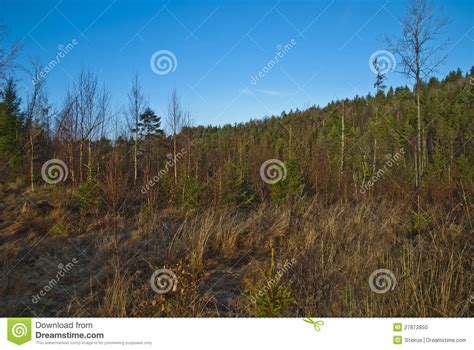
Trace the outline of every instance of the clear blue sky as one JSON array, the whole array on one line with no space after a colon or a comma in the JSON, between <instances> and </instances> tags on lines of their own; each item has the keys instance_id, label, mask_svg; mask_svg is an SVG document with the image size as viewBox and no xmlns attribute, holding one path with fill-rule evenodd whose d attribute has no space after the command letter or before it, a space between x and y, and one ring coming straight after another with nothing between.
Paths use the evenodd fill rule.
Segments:
<instances>
[{"instance_id":1,"label":"clear blue sky","mask_svg":"<svg viewBox=\"0 0 474 350\"><path fill-rule=\"evenodd\" d=\"M46 1L0 0L0 23L7 25L9 32L8 41L21 40L23 45L19 61L26 64L30 57L38 56L44 65L56 57L59 45L65 45L76 38L77 46L56 65L47 76L47 88L52 101L58 104L64 97L66 89L83 65L99 73L99 79L107 85L112 95L113 107L117 109L126 102L126 96L133 74L138 73L150 105L163 116L172 87L176 87L185 105L191 112L195 125L234 123L316 104L323 105L334 99L366 94L373 91L374 75L367 64L373 51L384 49L383 36L387 34L400 34L401 29L397 20L404 13L404 2L400 1L210 1L143 1L121 0ZM445 14L451 19L446 35L449 53L447 61L440 69L440 76L457 67L467 71L474 62L474 1L442 1ZM176 56L177 64L174 71L164 75L156 75L150 67L150 57L159 50L169 50ZM281 46L292 41L296 44L253 86L250 78L259 73L276 54ZM406 81L396 73L389 73L387 85L403 85ZM23 94L32 86L25 76L20 84Z\"/></svg>"}]
</instances>

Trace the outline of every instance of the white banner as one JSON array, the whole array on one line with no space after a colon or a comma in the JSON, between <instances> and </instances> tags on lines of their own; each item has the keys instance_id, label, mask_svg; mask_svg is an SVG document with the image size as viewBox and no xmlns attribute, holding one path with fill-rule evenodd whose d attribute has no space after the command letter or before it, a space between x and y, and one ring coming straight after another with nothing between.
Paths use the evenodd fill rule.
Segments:
<instances>
[{"instance_id":1,"label":"white banner","mask_svg":"<svg viewBox=\"0 0 474 350\"><path fill-rule=\"evenodd\" d=\"M0 320L1 329L5 330L0 338L0 349L28 349L42 349L46 350L65 349L214 349L286 349L406 349L417 348L450 349L472 349L474 324L471 318L312 318L308 319L290 318L261 319L243 318L236 319L224 318L205 319L193 318L169 319L157 318L4 318Z\"/></svg>"}]
</instances>

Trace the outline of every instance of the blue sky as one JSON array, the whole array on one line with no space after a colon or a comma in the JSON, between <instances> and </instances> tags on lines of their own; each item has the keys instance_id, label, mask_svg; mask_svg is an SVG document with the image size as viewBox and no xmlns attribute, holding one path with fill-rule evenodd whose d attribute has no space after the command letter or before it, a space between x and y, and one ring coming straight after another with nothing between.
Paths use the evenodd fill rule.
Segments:
<instances>
[{"instance_id":1,"label":"blue sky","mask_svg":"<svg viewBox=\"0 0 474 350\"><path fill-rule=\"evenodd\" d=\"M404 14L404 1L204 1L140 1L122 0L44 1L0 0L0 21L10 29L7 41L21 40L23 47L18 61L26 65L30 57L39 57L44 66L59 53L58 45L66 45L75 39L77 44L46 76L48 93L55 104L63 100L67 86L71 86L82 65L98 73L100 81L106 84L112 94L112 107L117 110L126 103L127 92L134 73L138 74L150 105L161 115L165 114L169 93L175 86L182 98L183 103L190 111L195 125L235 123L312 105L324 105L331 100L373 92L374 75L370 69L368 62L372 52L386 48L382 38L388 34L400 34L401 28L398 19ZM458 67L467 71L474 62L474 1L443 1L444 12L451 20L446 32L448 59L440 69L441 76ZM159 50L168 50L174 54L177 63L169 74L159 75L154 73L150 65L150 57ZM264 69L282 47L291 43L295 44L253 85L250 79ZM404 78L395 73L388 73L387 85L406 84ZM19 88L26 94L32 86L29 80L22 76Z\"/></svg>"}]
</instances>

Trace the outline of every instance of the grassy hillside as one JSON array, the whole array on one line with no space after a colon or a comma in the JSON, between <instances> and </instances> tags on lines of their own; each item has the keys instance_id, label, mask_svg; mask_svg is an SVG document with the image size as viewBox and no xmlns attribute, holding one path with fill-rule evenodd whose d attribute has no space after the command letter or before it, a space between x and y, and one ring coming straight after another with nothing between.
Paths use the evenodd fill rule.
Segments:
<instances>
[{"instance_id":1,"label":"grassy hillside","mask_svg":"<svg viewBox=\"0 0 474 350\"><path fill-rule=\"evenodd\" d=\"M423 147L418 154L415 141L416 103L412 91L404 86L369 96L345 100L232 126L214 127L192 127L183 123L176 135L144 131L137 142L126 135L88 137L74 129L75 110L67 100L60 113L61 123L48 129L45 124L18 127L20 151L4 159L0 189L0 284L1 316L309 316L469 316L472 268L469 251L472 234L472 200L474 192L473 91L472 69L469 75L456 70L440 81L433 78L422 87ZM0 104L4 116L15 114L15 96ZM28 152L28 131L34 130L34 157ZM422 173L418 181L415 176L415 156L421 156ZM163 279L153 279L154 271L164 269L168 275ZM44 169L50 159L62 168Z\"/></svg>"}]
</instances>

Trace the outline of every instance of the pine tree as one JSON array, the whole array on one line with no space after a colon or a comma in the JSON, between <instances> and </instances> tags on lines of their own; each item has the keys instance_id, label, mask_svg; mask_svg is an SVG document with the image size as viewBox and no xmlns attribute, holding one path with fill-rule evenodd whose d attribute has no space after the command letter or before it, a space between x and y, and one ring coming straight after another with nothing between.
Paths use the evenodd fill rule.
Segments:
<instances>
[{"instance_id":1,"label":"pine tree","mask_svg":"<svg viewBox=\"0 0 474 350\"><path fill-rule=\"evenodd\" d=\"M247 177L244 165L240 165L236 166L231 166L230 171L227 171L226 176L224 190L224 202L227 204L234 205L240 208L250 209L255 206L256 206L259 200L256 194L251 187Z\"/></svg>"},{"instance_id":2,"label":"pine tree","mask_svg":"<svg viewBox=\"0 0 474 350\"><path fill-rule=\"evenodd\" d=\"M21 101L16 92L15 82L10 79L1 93L2 102L0 102L0 158L4 164L8 165L8 174L12 176L19 167L21 163L21 153L23 118L20 108Z\"/></svg>"},{"instance_id":3,"label":"pine tree","mask_svg":"<svg viewBox=\"0 0 474 350\"><path fill-rule=\"evenodd\" d=\"M138 133L141 138L146 138L149 136L153 136L162 135L164 131L160 128L161 126L161 117L158 117L152 109L146 108L144 112L139 116L138 129Z\"/></svg>"},{"instance_id":4,"label":"pine tree","mask_svg":"<svg viewBox=\"0 0 474 350\"><path fill-rule=\"evenodd\" d=\"M287 160L285 163L287 174L286 178L284 178L271 186L271 193L272 201L276 203L280 203L287 199L297 199L303 194L304 186L303 180L300 174L300 167L298 161L294 159Z\"/></svg>"}]
</instances>

